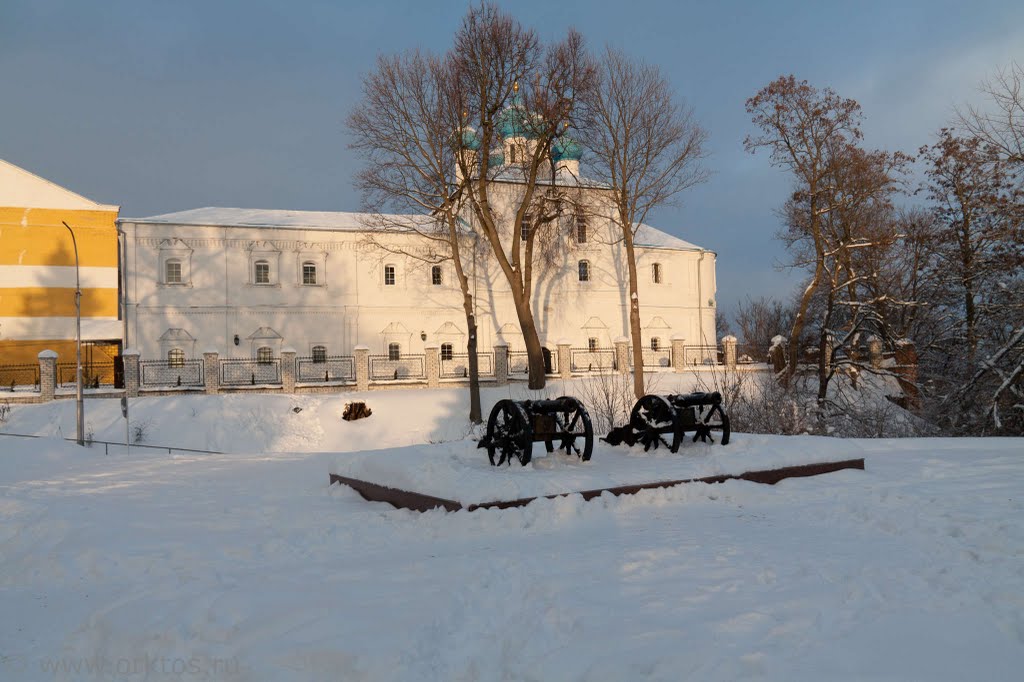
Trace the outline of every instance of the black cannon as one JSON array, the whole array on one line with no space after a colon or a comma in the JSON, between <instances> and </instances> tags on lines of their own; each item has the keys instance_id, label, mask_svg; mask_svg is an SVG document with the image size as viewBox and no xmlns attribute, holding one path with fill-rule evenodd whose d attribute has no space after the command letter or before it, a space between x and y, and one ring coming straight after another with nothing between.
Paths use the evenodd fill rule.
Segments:
<instances>
[{"instance_id":1,"label":"black cannon","mask_svg":"<svg viewBox=\"0 0 1024 682\"><path fill-rule=\"evenodd\" d=\"M544 442L548 452L553 452L556 446L569 454L575 453L584 461L589 461L593 448L593 429L589 414L580 401L571 397L564 396L556 399L516 401L508 399L499 401L492 410L488 419L486 436L479 441L478 448L487 448L490 463L495 466L508 463L515 457L523 466L531 462L533 442Z\"/></svg>"},{"instance_id":2,"label":"black cannon","mask_svg":"<svg viewBox=\"0 0 1024 682\"><path fill-rule=\"evenodd\" d=\"M664 445L673 453L677 452L681 443L687 432L693 432L692 441L715 442L713 432L721 432L720 441L723 446L729 443L730 431L729 419L722 406L722 399L720 393L695 392L690 394L646 395L636 402L632 410L629 425L612 430L605 439L614 445L623 442L632 445L639 443L644 445L645 451Z\"/></svg>"}]
</instances>

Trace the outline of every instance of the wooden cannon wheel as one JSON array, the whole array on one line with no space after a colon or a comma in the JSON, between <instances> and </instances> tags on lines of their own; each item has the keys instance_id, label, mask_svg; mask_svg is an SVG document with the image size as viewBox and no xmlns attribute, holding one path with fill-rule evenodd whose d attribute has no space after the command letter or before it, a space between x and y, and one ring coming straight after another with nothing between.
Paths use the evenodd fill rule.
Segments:
<instances>
[{"instance_id":1,"label":"wooden cannon wheel","mask_svg":"<svg viewBox=\"0 0 1024 682\"><path fill-rule=\"evenodd\" d=\"M566 454L577 454L582 461L589 461L592 455L593 447L593 430L591 421L587 411L578 399L567 396L563 396L557 399L563 403L564 409L556 414L556 422L561 429L561 433L556 437L560 441L559 448L565 450ZM546 444L549 453L553 448L553 439L547 439ZM582 449L578 442L582 438Z\"/></svg>"},{"instance_id":2,"label":"wooden cannon wheel","mask_svg":"<svg viewBox=\"0 0 1024 682\"><path fill-rule=\"evenodd\" d=\"M657 449L661 443L669 448L672 453L677 453L683 434L683 430L680 417L674 407L665 397L655 394L647 394L636 402L631 413L630 424L637 434L637 442L643 444L646 452L653 447Z\"/></svg>"},{"instance_id":3,"label":"wooden cannon wheel","mask_svg":"<svg viewBox=\"0 0 1024 682\"><path fill-rule=\"evenodd\" d=\"M509 399L505 399L496 403L489 416L487 430L486 446L490 463L495 466L510 463L513 457L519 460L523 466L531 462L532 454L533 431L526 413L521 404Z\"/></svg>"},{"instance_id":4,"label":"wooden cannon wheel","mask_svg":"<svg viewBox=\"0 0 1024 682\"><path fill-rule=\"evenodd\" d=\"M715 441L714 432L721 433L720 440L721 445L728 445L730 438L730 423L729 418L722 408L720 402L710 405L700 405L692 407L694 411L695 431L692 441L696 442L699 438L702 442Z\"/></svg>"}]
</instances>

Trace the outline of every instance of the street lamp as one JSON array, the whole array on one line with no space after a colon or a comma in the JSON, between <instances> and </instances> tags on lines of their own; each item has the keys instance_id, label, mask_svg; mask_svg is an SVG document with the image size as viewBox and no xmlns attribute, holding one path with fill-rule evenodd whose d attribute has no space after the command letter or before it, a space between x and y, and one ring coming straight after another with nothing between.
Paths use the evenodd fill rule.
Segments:
<instances>
[{"instance_id":1,"label":"street lamp","mask_svg":"<svg viewBox=\"0 0 1024 682\"><path fill-rule=\"evenodd\" d=\"M66 222L62 221L63 225L68 229L71 234L74 249L76 265L76 288L75 295L76 317L76 438L78 445L84 446L85 442L84 435L84 408L82 384L81 339L81 293L79 273L79 259L76 240L73 230Z\"/></svg>"}]
</instances>

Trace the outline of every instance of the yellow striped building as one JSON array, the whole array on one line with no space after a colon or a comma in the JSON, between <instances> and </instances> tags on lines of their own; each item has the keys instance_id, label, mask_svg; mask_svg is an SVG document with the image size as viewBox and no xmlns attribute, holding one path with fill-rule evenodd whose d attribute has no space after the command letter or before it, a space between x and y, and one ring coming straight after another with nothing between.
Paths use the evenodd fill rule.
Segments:
<instances>
[{"instance_id":1,"label":"yellow striped building","mask_svg":"<svg viewBox=\"0 0 1024 682\"><path fill-rule=\"evenodd\" d=\"M75 362L75 305L76 265L72 238L64 222L73 229L78 248L82 322L83 362L106 366L118 354L123 327L119 317L119 283L117 222L119 207L99 204L0 159L0 365L33 364L42 349L57 351L59 363Z\"/></svg>"}]
</instances>

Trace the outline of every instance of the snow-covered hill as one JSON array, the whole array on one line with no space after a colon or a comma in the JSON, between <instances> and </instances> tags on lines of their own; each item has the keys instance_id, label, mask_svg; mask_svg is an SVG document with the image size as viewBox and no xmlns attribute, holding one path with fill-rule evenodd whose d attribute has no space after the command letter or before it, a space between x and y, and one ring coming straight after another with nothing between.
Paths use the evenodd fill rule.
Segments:
<instances>
[{"instance_id":1,"label":"snow-covered hill","mask_svg":"<svg viewBox=\"0 0 1024 682\"><path fill-rule=\"evenodd\" d=\"M575 497L539 501L519 510L418 514L364 501L345 487L327 487L327 471L341 452L461 439L466 433L462 390L368 393L374 416L357 424L340 421L343 397L257 396L154 398L132 401L132 423L144 424L147 442L230 452L217 455L170 455L156 451L105 454L57 440L0 437L0 680L80 679L351 680L736 680L1017 680L1024 663L1024 443L1009 439L920 439L859 441L868 469L765 486L742 482L686 486L588 502ZM74 404L15 406L5 431L74 435ZM120 440L125 432L117 401L90 401L85 408L95 439Z\"/></svg>"}]
</instances>

